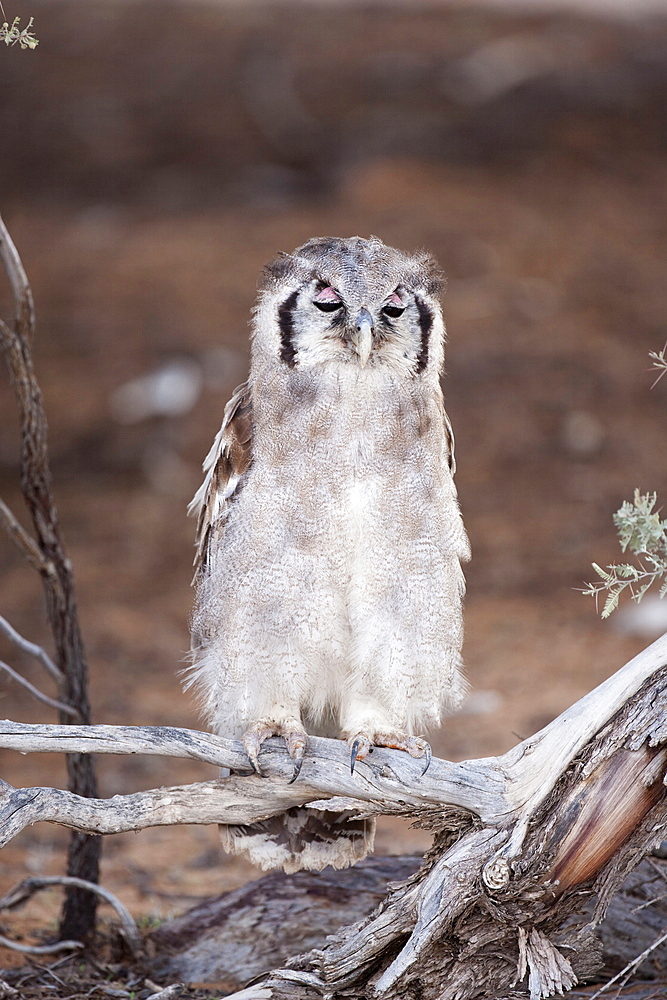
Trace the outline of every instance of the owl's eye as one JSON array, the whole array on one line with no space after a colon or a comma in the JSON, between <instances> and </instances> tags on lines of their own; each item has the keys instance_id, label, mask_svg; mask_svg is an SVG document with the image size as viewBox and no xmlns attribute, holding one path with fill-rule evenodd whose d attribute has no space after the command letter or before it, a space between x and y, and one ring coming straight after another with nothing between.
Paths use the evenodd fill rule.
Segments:
<instances>
[{"instance_id":1,"label":"owl's eye","mask_svg":"<svg viewBox=\"0 0 667 1000\"><path fill-rule=\"evenodd\" d=\"M312 303L323 312L332 312L342 308L343 304L338 294L333 287L328 286L320 290L320 291Z\"/></svg>"},{"instance_id":2,"label":"owl's eye","mask_svg":"<svg viewBox=\"0 0 667 1000\"><path fill-rule=\"evenodd\" d=\"M388 301L382 308L382 313L389 318L398 318L405 310L406 306L395 291L390 297Z\"/></svg>"},{"instance_id":3,"label":"owl's eye","mask_svg":"<svg viewBox=\"0 0 667 1000\"><path fill-rule=\"evenodd\" d=\"M343 303L340 301L322 301L314 300L314 305L319 309L324 312L332 312L342 308Z\"/></svg>"}]
</instances>

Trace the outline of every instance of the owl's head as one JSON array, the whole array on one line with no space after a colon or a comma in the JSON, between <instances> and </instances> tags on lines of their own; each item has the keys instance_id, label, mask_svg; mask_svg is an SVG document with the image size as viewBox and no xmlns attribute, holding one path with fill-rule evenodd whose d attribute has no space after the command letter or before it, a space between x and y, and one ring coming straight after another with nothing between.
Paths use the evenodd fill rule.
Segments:
<instances>
[{"instance_id":1,"label":"owl's head","mask_svg":"<svg viewBox=\"0 0 667 1000\"><path fill-rule=\"evenodd\" d=\"M313 238L290 254L283 254L265 268L255 319L255 346L266 359L267 352L288 368L302 371L334 363L369 369L388 368L400 374L415 377L440 372L443 358L444 327L438 297L442 278L435 262L428 254L407 255L382 243L378 238Z\"/></svg>"}]
</instances>

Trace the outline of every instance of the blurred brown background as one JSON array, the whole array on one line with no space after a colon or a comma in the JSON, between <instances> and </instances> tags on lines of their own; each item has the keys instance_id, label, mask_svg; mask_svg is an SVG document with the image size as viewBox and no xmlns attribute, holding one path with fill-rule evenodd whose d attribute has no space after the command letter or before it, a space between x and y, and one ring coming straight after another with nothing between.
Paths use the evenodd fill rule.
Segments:
<instances>
[{"instance_id":1,"label":"blurred brown background","mask_svg":"<svg viewBox=\"0 0 667 1000\"><path fill-rule=\"evenodd\" d=\"M449 280L444 303L449 335L445 392L457 438L458 488L474 554L468 573L466 661L474 692L465 710L433 740L437 753L456 759L499 753L537 730L667 627L662 607L600 623L592 600L576 592L591 576L590 561L609 562L619 555L610 515L638 487L667 496L664 450L667 378L654 387L647 354L667 341L667 104L667 11L661 3L622 21L590 10L409 3L118 2L114 0L4 0L8 17L34 15L39 49L0 51L0 205L32 282L38 313L36 364L49 416L56 494L74 567L90 666L94 722L198 726L195 710L176 679L188 642L193 525L184 514L231 389L246 376L249 315L260 267L275 254L316 235L376 235L407 250L425 246L438 257ZM197 828L109 838L105 846L105 882L137 911L165 913L184 908L188 897L238 884L254 871L219 855L215 830ZM31 639L48 644L39 583L6 539L0 539L0 612ZM214 776L213 768L154 758L99 758L104 795ZM7 885L23 873L60 870L63 833L40 826L27 832L0 856L0 880ZM0 494L18 510L16 417L11 390L0 382ZM2 775L14 784L64 782L62 759L2 753ZM55 721L50 711L2 679L3 715L22 721ZM392 823L381 827L379 850L392 851L425 844L424 836ZM37 668L0 639L0 655L46 689ZM0 282L3 316L12 315L5 283Z\"/></svg>"}]
</instances>

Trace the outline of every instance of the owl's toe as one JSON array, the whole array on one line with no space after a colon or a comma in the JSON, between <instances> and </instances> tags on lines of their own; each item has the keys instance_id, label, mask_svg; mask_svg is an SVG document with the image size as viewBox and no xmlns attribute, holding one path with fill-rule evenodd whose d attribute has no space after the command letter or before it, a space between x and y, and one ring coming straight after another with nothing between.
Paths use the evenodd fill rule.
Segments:
<instances>
[{"instance_id":1,"label":"owl's toe","mask_svg":"<svg viewBox=\"0 0 667 1000\"><path fill-rule=\"evenodd\" d=\"M294 763L294 768L292 776L289 781L289 784L293 783L299 776L302 766L307 744L307 736L304 730L293 728L283 734L285 738L288 752Z\"/></svg>"},{"instance_id":2,"label":"owl's toe","mask_svg":"<svg viewBox=\"0 0 667 1000\"><path fill-rule=\"evenodd\" d=\"M253 769L257 775L263 776L259 763L259 754L262 744L266 739L275 734L275 730L273 726L264 720L259 720L251 725L242 736L242 742L246 753Z\"/></svg>"},{"instance_id":3,"label":"owl's toe","mask_svg":"<svg viewBox=\"0 0 667 1000\"><path fill-rule=\"evenodd\" d=\"M242 740L246 754L254 771L257 775L262 776L262 772L259 763L258 756L262 741L254 734L251 735L245 734Z\"/></svg>"},{"instance_id":4,"label":"owl's toe","mask_svg":"<svg viewBox=\"0 0 667 1000\"><path fill-rule=\"evenodd\" d=\"M294 763L294 770L289 783L294 782L300 773L307 744L307 735L298 721L290 719L283 723L268 719L260 719L248 727L242 738L243 745L254 771L258 776L264 776L259 764L259 752L264 741L273 736L284 736L288 752Z\"/></svg>"},{"instance_id":5,"label":"owl's toe","mask_svg":"<svg viewBox=\"0 0 667 1000\"><path fill-rule=\"evenodd\" d=\"M430 744L422 738L411 736L401 732L377 732L370 736L364 733L359 733L349 737L347 741L351 748L351 773L354 772L356 761L364 758L371 751L373 746L383 747L402 750L414 758L423 758L424 764L420 777L424 775L430 766L432 755Z\"/></svg>"},{"instance_id":6,"label":"owl's toe","mask_svg":"<svg viewBox=\"0 0 667 1000\"><path fill-rule=\"evenodd\" d=\"M401 733L377 733L375 741L376 745L394 749L399 749L407 752L410 756L424 760L424 765L421 774L422 777L429 768L432 757L432 753L430 745L425 739L408 735Z\"/></svg>"}]
</instances>

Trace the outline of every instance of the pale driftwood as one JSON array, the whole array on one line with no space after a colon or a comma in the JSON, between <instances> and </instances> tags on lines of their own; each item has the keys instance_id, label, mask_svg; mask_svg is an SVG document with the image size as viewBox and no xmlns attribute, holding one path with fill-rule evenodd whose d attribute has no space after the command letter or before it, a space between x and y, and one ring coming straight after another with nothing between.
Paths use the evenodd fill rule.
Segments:
<instances>
[{"instance_id":1,"label":"pale driftwood","mask_svg":"<svg viewBox=\"0 0 667 1000\"><path fill-rule=\"evenodd\" d=\"M207 784L220 806L233 811L216 816L216 822L250 822L317 799L345 799L333 807L350 808L349 800L364 804L366 814L426 812L444 806L460 807L476 814L485 826L513 830L495 864L501 870L487 873L492 882L505 879L503 873L520 850L529 822L579 753L652 677L656 682L667 666L667 635L659 639L538 733L523 742L501 757L455 763L435 758L426 774L421 776L422 763L401 752L377 749L350 774L348 752L340 741L311 737L299 781L285 788L294 767L280 739L266 741L259 756L264 778L252 775ZM193 730L159 727L26 725L8 720L0 722L0 747L25 752L141 754L190 758L242 772L252 770L240 743ZM618 734L631 750L643 747L649 732L657 732L656 743L661 742L663 714L659 704L638 709L637 730ZM587 766L587 775L602 763L609 752L598 748ZM116 797L112 802L134 801L134 797Z\"/></svg>"},{"instance_id":2,"label":"pale driftwood","mask_svg":"<svg viewBox=\"0 0 667 1000\"><path fill-rule=\"evenodd\" d=\"M265 980L276 998L336 997L447 1000L485 996L525 995L524 974L533 1000L565 990L600 964L593 927L628 872L667 830L664 782L667 765L667 635L663 637L535 736L501 757L455 764L435 759L425 776L420 776L420 763L397 751L377 750L350 775L346 748L336 740L311 739L300 779L289 785L293 766L280 740L269 741L260 756L265 778L252 775L122 796L101 803L53 789L4 790L0 802L0 818L7 840L26 824L45 819L87 831L110 832L181 822L249 823L306 803L322 808L354 810L361 815L404 813L419 818L436 832L435 844L419 874L393 889L374 914L339 932L323 947L296 958ZM4 723L0 728L0 746L22 751L143 752L187 757L248 771L240 744L188 730L118 727L38 727ZM597 898L593 916L579 926L565 923L592 895Z\"/></svg>"},{"instance_id":3,"label":"pale driftwood","mask_svg":"<svg viewBox=\"0 0 667 1000\"><path fill-rule=\"evenodd\" d=\"M422 762L400 752L376 749L370 757L357 763L354 774L350 774L349 751L341 741L311 737L299 781L288 785L294 767L282 740L272 739L264 745L260 759L264 777L252 776L207 783L208 795L217 802L218 814L204 822L252 822L300 804L326 798L328 807L344 809L356 806L369 814L409 813L441 808L443 804L457 805L476 813L487 822L493 822L508 809L504 796L505 778L494 759L456 764L434 758L428 772L421 778ZM29 752L132 753L190 758L239 771L252 772L241 743L204 733L167 727L57 726L37 726L4 721L0 723L0 748ZM187 808L186 796L180 797L177 790L167 789L141 795L171 796L180 808ZM124 796L115 800L135 801L135 796Z\"/></svg>"}]
</instances>

